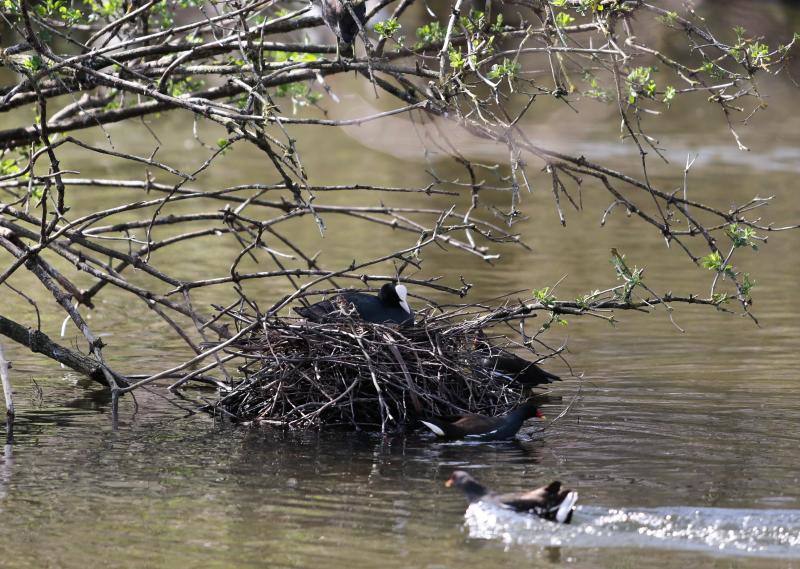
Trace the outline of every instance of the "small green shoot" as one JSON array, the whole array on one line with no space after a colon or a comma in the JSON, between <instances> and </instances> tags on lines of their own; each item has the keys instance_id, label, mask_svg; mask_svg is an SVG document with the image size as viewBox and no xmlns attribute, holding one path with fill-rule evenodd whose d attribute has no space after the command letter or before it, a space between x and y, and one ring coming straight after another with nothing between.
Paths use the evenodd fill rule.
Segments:
<instances>
[{"instance_id":1,"label":"small green shoot","mask_svg":"<svg viewBox=\"0 0 800 569\"><path fill-rule=\"evenodd\" d=\"M770 51L768 45L755 41L747 47L747 53L753 66L760 67L766 67L766 64L770 62L771 58L769 55Z\"/></svg>"},{"instance_id":2,"label":"small green shoot","mask_svg":"<svg viewBox=\"0 0 800 569\"><path fill-rule=\"evenodd\" d=\"M416 30L416 34L419 41L417 43L415 47L419 49L431 44L442 41L444 40L445 31L437 20L422 26Z\"/></svg>"},{"instance_id":3,"label":"small green shoot","mask_svg":"<svg viewBox=\"0 0 800 569\"><path fill-rule=\"evenodd\" d=\"M740 292L745 299L745 300L750 301L752 300L751 293L752 289L756 286L756 281L752 280L749 273L743 273L743 281L740 287Z\"/></svg>"},{"instance_id":4,"label":"small green shoot","mask_svg":"<svg viewBox=\"0 0 800 569\"><path fill-rule=\"evenodd\" d=\"M488 78L495 80L501 79L504 77L515 78L521 69L521 65L504 57L502 64L494 64L491 68L488 74Z\"/></svg>"},{"instance_id":5,"label":"small green shoot","mask_svg":"<svg viewBox=\"0 0 800 569\"><path fill-rule=\"evenodd\" d=\"M555 17L555 21L556 25L560 28L566 27L576 20L575 18L569 14L565 12L559 12Z\"/></svg>"},{"instance_id":6,"label":"small green shoot","mask_svg":"<svg viewBox=\"0 0 800 569\"><path fill-rule=\"evenodd\" d=\"M35 72L41 70L44 66L44 62L42 58L37 54L25 58L22 64L25 69L31 72Z\"/></svg>"},{"instance_id":7,"label":"small green shoot","mask_svg":"<svg viewBox=\"0 0 800 569\"><path fill-rule=\"evenodd\" d=\"M466 61L461 51L453 48L451 48L449 52L449 59L450 65L453 69L457 71L462 69L465 65Z\"/></svg>"},{"instance_id":8,"label":"small green shoot","mask_svg":"<svg viewBox=\"0 0 800 569\"><path fill-rule=\"evenodd\" d=\"M701 258L701 264L704 268L726 274L730 277L735 277L735 273L732 266L724 261L721 254L716 250Z\"/></svg>"},{"instance_id":9,"label":"small green shoot","mask_svg":"<svg viewBox=\"0 0 800 569\"><path fill-rule=\"evenodd\" d=\"M618 253L616 249L612 247L610 261L615 270L618 280L624 280L623 290L620 297L626 302L630 302L632 293L635 287L642 284L642 275L645 269L640 269L635 266L632 270L625 261L625 256Z\"/></svg>"},{"instance_id":10,"label":"small green shoot","mask_svg":"<svg viewBox=\"0 0 800 569\"><path fill-rule=\"evenodd\" d=\"M733 223L726 228L726 234L731 240L734 248L749 247L756 251L758 250L758 245L752 240L757 237L756 231L752 227L743 226Z\"/></svg>"},{"instance_id":11,"label":"small green shoot","mask_svg":"<svg viewBox=\"0 0 800 569\"><path fill-rule=\"evenodd\" d=\"M668 11L666 14L657 18L661 23L668 27L675 27L677 23L678 17L677 12L672 11Z\"/></svg>"},{"instance_id":12,"label":"small green shoot","mask_svg":"<svg viewBox=\"0 0 800 569\"><path fill-rule=\"evenodd\" d=\"M9 158L0 160L0 175L5 176L14 174L20 171L18 164L18 159L13 159Z\"/></svg>"},{"instance_id":13,"label":"small green shoot","mask_svg":"<svg viewBox=\"0 0 800 569\"><path fill-rule=\"evenodd\" d=\"M534 299L538 300L542 305L546 307L551 307L555 305L556 297L548 286L543 288L534 290L532 292Z\"/></svg>"},{"instance_id":14,"label":"small green shoot","mask_svg":"<svg viewBox=\"0 0 800 569\"><path fill-rule=\"evenodd\" d=\"M667 86L664 93L663 102L669 107L671 103L674 99L676 95L676 89L672 86Z\"/></svg>"},{"instance_id":15,"label":"small green shoot","mask_svg":"<svg viewBox=\"0 0 800 569\"><path fill-rule=\"evenodd\" d=\"M714 293L711 298L713 304L718 307L729 302L729 297L727 293L723 292Z\"/></svg>"},{"instance_id":16,"label":"small green shoot","mask_svg":"<svg viewBox=\"0 0 800 569\"><path fill-rule=\"evenodd\" d=\"M379 35L381 39L392 39L398 33L402 26L396 18L391 18L382 22L377 22L373 27L374 31Z\"/></svg>"},{"instance_id":17,"label":"small green shoot","mask_svg":"<svg viewBox=\"0 0 800 569\"><path fill-rule=\"evenodd\" d=\"M644 95L650 98L654 97L656 93L656 82L651 78L656 69L651 67L637 67L628 74L627 79L629 86L629 92L628 103L635 104L639 95Z\"/></svg>"}]
</instances>

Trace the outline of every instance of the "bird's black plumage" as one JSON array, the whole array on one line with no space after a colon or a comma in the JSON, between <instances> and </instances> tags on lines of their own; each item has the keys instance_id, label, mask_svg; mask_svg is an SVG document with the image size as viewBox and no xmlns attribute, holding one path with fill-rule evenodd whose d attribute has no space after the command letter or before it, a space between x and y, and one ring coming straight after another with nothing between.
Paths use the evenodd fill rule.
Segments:
<instances>
[{"instance_id":1,"label":"bird's black plumage","mask_svg":"<svg viewBox=\"0 0 800 569\"><path fill-rule=\"evenodd\" d=\"M482 355L478 352L480 366L496 375L503 376L514 382L526 387L533 387L562 380L559 376L546 371L534 363L504 349L492 347L488 354Z\"/></svg>"},{"instance_id":2,"label":"bird's black plumage","mask_svg":"<svg viewBox=\"0 0 800 569\"><path fill-rule=\"evenodd\" d=\"M448 439L463 439L477 441L485 441L504 440L513 438L519 430L526 419L542 416L536 403L528 401L519 406L511 412L505 415L494 417L475 414L471 414L443 417L430 417L420 421L437 436Z\"/></svg>"},{"instance_id":3,"label":"bird's black plumage","mask_svg":"<svg viewBox=\"0 0 800 569\"><path fill-rule=\"evenodd\" d=\"M532 514L547 520L567 524L571 522L573 510L578 498L577 492L567 489L562 489L560 481L554 481L546 486L527 492L517 493L496 494L481 484L467 472L458 470L453 472L444 485L461 489L465 494L470 504L479 501L487 502L522 513Z\"/></svg>"},{"instance_id":4,"label":"bird's black plumage","mask_svg":"<svg viewBox=\"0 0 800 569\"><path fill-rule=\"evenodd\" d=\"M321 12L323 20L326 24L337 37L342 46L350 46L354 41L359 31L359 26L345 3L341 0L321 0ZM363 28L366 22L366 0L350 0L350 7Z\"/></svg>"},{"instance_id":5,"label":"bird's black plumage","mask_svg":"<svg viewBox=\"0 0 800 569\"><path fill-rule=\"evenodd\" d=\"M338 294L328 299L316 303L308 307L299 307L294 309L297 314L313 322L323 322L339 320L348 316L360 318L368 322L383 324L388 323L392 324L407 325L413 323L414 314L406 300L406 286L386 283L381 288L377 296L359 292L347 292Z\"/></svg>"}]
</instances>

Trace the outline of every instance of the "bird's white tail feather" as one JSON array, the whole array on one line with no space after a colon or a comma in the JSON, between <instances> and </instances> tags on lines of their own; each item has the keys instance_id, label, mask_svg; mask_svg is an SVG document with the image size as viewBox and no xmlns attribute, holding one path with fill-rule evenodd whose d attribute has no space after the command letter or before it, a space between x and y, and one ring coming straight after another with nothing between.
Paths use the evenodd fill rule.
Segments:
<instances>
[{"instance_id":1,"label":"bird's white tail feather","mask_svg":"<svg viewBox=\"0 0 800 569\"><path fill-rule=\"evenodd\" d=\"M574 491L568 493L565 498L559 506L556 516L556 522L563 523L567 520L569 515L578 499L578 493Z\"/></svg>"},{"instance_id":2,"label":"bird's white tail feather","mask_svg":"<svg viewBox=\"0 0 800 569\"><path fill-rule=\"evenodd\" d=\"M433 433L440 437L444 437L445 435L444 431L442 429L435 425L426 421L422 420L421 423L431 430Z\"/></svg>"}]
</instances>

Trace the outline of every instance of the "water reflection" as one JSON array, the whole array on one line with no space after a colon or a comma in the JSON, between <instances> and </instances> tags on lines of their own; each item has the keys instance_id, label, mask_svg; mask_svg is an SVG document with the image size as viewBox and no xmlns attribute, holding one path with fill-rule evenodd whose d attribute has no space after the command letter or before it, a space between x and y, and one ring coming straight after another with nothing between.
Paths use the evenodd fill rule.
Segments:
<instances>
[{"instance_id":1,"label":"water reflection","mask_svg":"<svg viewBox=\"0 0 800 569\"><path fill-rule=\"evenodd\" d=\"M14 465L13 452L13 444L7 441L3 448L3 453L2 460L0 460L0 511L2 511L2 507L1 503L6 497L8 493L8 487L11 481L12 473Z\"/></svg>"},{"instance_id":2,"label":"water reflection","mask_svg":"<svg viewBox=\"0 0 800 569\"><path fill-rule=\"evenodd\" d=\"M754 496L765 496L785 475L752 473L756 479L746 483L729 467L741 458L722 452L729 442L677 436L701 409L689 399L681 405L659 401L661 391L630 387L636 395L634 409L617 408L622 395L607 387L589 395L570 419L541 438L504 443L440 444L425 436L384 438L365 434L295 434L257 428L244 429L198 417L187 419L160 398L141 402L149 412L134 414L129 402L123 405L121 430L111 431L105 410L75 415L56 429L37 421L23 421L13 461L7 455L0 474L6 493L2 507L12 521L3 531L33 524L43 530L30 538L35 547L23 550L10 541L11 553L29 566L37 566L56 553L64 566L77 566L88 552L101 552L103 541L87 542L84 536L110 524L125 524L124 548L132 555L119 566L179 566L201 562L208 566L251 566L304 567L323 561L332 567L399 567L491 562L501 548L510 559L552 563L578 559L588 566L633 547L655 547L653 562L665 566L683 559L673 551L709 537L711 527L727 533L731 523L748 520L726 544L752 541L757 547L790 543L797 519L779 518L772 508L797 506L797 486L782 488L783 502L764 503L758 511L725 510L727 519L715 509L699 508L701 519L668 504L702 503L707 490L701 481L713 481L717 502L751 504ZM489 540L477 545L462 532L465 505L462 495L444 489L443 482L455 467L477 469L489 487L517 490L557 477L580 488L582 508L573 528L585 528L574 534L550 534L501 516L496 526L480 523L478 536ZM787 433L786 448L768 438L761 442L761 454L788 465L797 447L797 434ZM663 533L662 519L677 512L683 517L673 533ZM661 424L657 421L661 407L674 410ZM723 472L730 475L731 485L717 484ZM690 522L698 533L680 537ZM789 554L752 548L745 553ZM631 428L610 428L624 418ZM667 384L665 392L681 393L676 386ZM737 400L722 408L742 409ZM789 533L775 533L778 521ZM641 538L639 527L652 534ZM705 459L693 456L695 446Z\"/></svg>"}]
</instances>

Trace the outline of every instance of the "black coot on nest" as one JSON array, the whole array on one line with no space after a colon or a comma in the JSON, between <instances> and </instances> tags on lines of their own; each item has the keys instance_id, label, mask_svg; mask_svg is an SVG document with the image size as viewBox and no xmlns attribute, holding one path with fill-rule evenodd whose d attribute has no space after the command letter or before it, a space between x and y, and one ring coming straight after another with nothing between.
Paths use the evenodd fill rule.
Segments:
<instances>
[{"instance_id":1,"label":"black coot on nest","mask_svg":"<svg viewBox=\"0 0 800 569\"><path fill-rule=\"evenodd\" d=\"M560 523L570 523L573 511L578 498L577 492L561 488L561 483L557 481L552 482L546 486L528 492L499 494L492 492L466 472L458 470L453 472L445 484L448 488L454 486L464 492L470 504L479 501L485 501L517 512L535 515L544 519Z\"/></svg>"},{"instance_id":2,"label":"black coot on nest","mask_svg":"<svg viewBox=\"0 0 800 569\"><path fill-rule=\"evenodd\" d=\"M407 290L405 285L386 283L381 288L377 296L359 292L347 292L338 294L328 299L316 303L308 307L299 307L294 309L296 313L312 322L323 322L334 321L347 316L357 316L368 322L383 324L392 324L405 325L413 323L414 314L407 302Z\"/></svg>"},{"instance_id":3,"label":"black coot on nest","mask_svg":"<svg viewBox=\"0 0 800 569\"><path fill-rule=\"evenodd\" d=\"M513 438L519 430L526 419L534 417L543 417L536 403L528 401L519 406L511 412L505 415L494 417L475 414L427 418L420 422L438 436L447 439L461 439L477 441L505 440Z\"/></svg>"}]
</instances>

